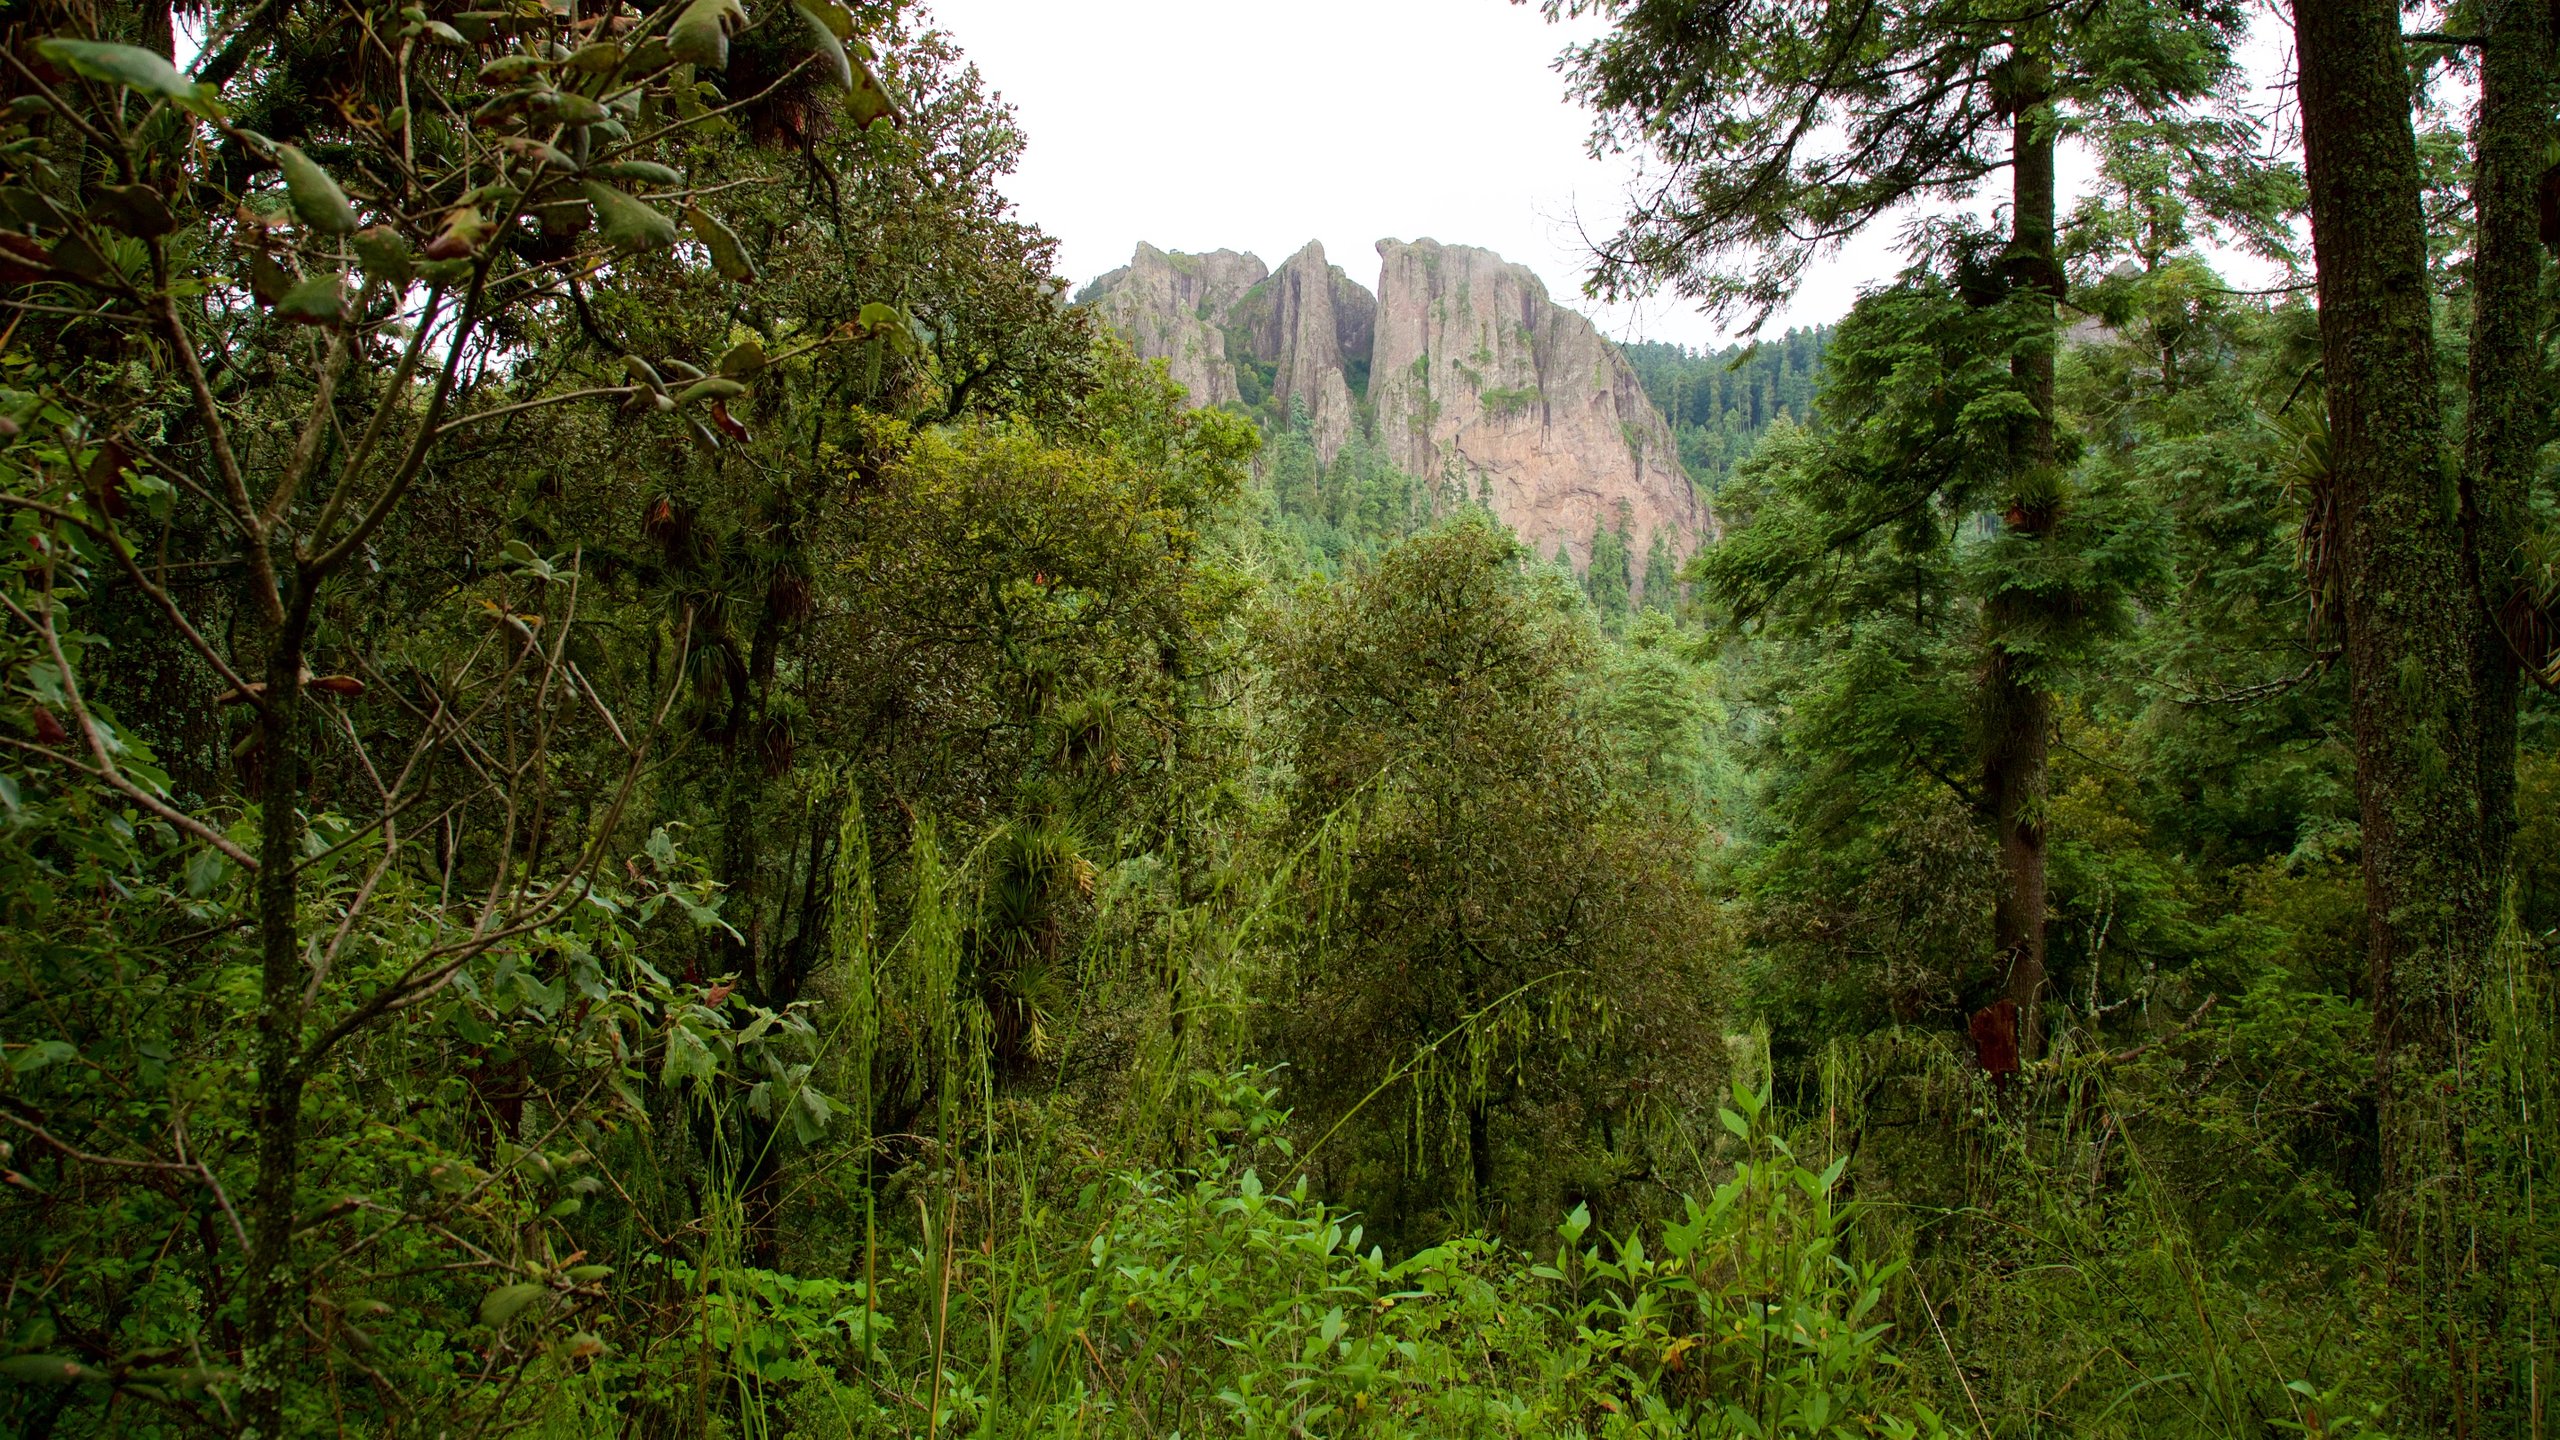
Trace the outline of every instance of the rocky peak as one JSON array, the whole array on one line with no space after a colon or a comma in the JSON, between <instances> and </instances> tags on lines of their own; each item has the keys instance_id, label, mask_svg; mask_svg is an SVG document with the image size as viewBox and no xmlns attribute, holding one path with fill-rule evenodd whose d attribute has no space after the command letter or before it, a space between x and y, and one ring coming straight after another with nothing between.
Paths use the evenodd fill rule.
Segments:
<instances>
[{"instance_id":1,"label":"rocky peak","mask_svg":"<svg viewBox=\"0 0 2560 1440\"><path fill-rule=\"evenodd\" d=\"M1375 325L1376 302L1371 293L1328 262L1321 242L1310 242L1244 298L1235 321L1250 333L1252 360L1270 368L1269 397L1274 414L1287 415L1293 405L1304 405L1319 458L1329 463L1352 433L1357 420L1353 381L1365 383Z\"/></svg>"},{"instance_id":2,"label":"rocky peak","mask_svg":"<svg viewBox=\"0 0 2560 1440\"><path fill-rule=\"evenodd\" d=\"M1553 302L1535 273L1475 247L1389 240L1378 243L1383 271L1374 295L1329 263L1321 244L1309 244L1272 273L1250 254L1180 255L1141 245L1130 265L1099 278L1085 295L1143 356L1162 359L1196 404L1237 406L1281 419L1303 404L1319 456L1329 462L1363 424L1397 466L1453 495L1485 503L1543 558L1563 550L1583 569L1600 528L1623 529L1638 588L1658 535L1682 558L1714 534L1715 519L1679 466L1673 436L1623 355L1582 316Z\"/></svg>"},{"instance_id":3,"label":"rocky peak","mask_svg":"<svg viewBox=\"0 0 2560 1440\"><path fill-rule=\"evenodd\" d=\"M1455 482L1467 496L1480 497L1543 556L1565 549L1577 567L1587 567L1597 529L1624 527L1638 581L1655 532L1669 531L1673 553L1684 556L1712 534L1713 518L1680 467L1674 438L1625 358L1585 317L1553 303L1536 274L1490 251L1428 240L1379 242L1382 270L1371 386L1379 443L1409 473Z\"/></svg>"},{"instance_id":4,"label":"rocky peak","mask_svg":"<svg viewBox=\"0 0 2560 1440\"><path fill-rule=\"evenodd\" d=\"M1241 400L1235 369L1228 358L1225 328L1230 314L1245 295L1269 276L1266 265L1254 255L1223 249L1199 255L1167 252L1141 242L1130 264L1099 278L1089 290L1100 317L1124 335L1142 358L1166 360L1170 377L1183 385L1196 405L1223 405Z\"/></svg>"}]
</instances>

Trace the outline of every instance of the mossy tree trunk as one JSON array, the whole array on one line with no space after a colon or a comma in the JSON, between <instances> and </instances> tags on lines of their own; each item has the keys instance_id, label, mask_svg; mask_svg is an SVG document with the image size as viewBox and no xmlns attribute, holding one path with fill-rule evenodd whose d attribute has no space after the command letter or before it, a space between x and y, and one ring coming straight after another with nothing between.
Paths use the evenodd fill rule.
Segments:
<instances>
[{"instance_id":1,"label":"mossy tree trunk","mask_svg":"<svg viewBox=\"0 0 2560 1440\"><path fill-rule=\"evenodd\" d=\"M2486 939L2476 627L2460 619L2477 613L2457 487L2444 468L2420 179L2398 8L2391 0L2300 0L2294 5L2303 135L2315 245L2331 468L2343 535L2346 652L2362 837L2380 1109L2381 1228L2395 1262L2414 1262L2425 1206L2442 1199L2452 1145L2444 1082L2457 1067Z\"/></svg>"},{"instance_id":2,"label":"mossy tree trunk","mask_svg":"<svg viewBox=\"0 0 2560 1440\"><path fill-rule=\"evenodd\" d=\"M2476 661L2483 866L2495 896L2503 890L2514 833L2519 670L2501 620L2518 579L2517 557L2537 451L2549 436L2550 389L2542 351L2544 256L2536 201L2553 107L2553 14L2540 0L2493 0L2483 8L2479 113L2476 124L2474 196L2477 224L2462 514L2478 585L2479 647Z\"/></svg>"}]
</instances>

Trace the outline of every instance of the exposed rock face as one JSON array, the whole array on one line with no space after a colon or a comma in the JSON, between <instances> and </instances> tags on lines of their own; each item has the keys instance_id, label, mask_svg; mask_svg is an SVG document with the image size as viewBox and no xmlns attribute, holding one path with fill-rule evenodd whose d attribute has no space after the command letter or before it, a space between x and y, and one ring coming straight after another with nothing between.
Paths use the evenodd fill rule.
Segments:
<instances>
[{"instance_id":1,"label":"exposed rock face","mask_svg":"<svg viewBox=\"0 0 2560 1440\"><path fill-rule=\"evenodd\" d=\"M1141 242L1130 265L1099 278L1095 306L1104 320L1125 335L1142 358L1166 360L1171 378L1185 386L1194 405L1216 406L1241 399L1234 368L1228 359L1223 327L1239 301L1268 275L1267 267L1255 256L1222 249L1205 255L1172 254Z\"/></svg>"},{"instance_id":2,"label":"exposed rock face","mask_svg":"<svg viewBox=\"0 0 2560 1440\"><path fill-rule=\"evenodd\" d=\"M1713 519L1679 465L1675 440L1627 361L1584 317L1553 304L1535 274L1486 250L1427 241L1388 241L1378 244L1383 264L1370 392L1382 447L1407 472L1458 482L1468 496L1478 495L1542 556L1567 549L1577 568L1587 567L1594 530L1623 519L1638 580L1654 533L1668 529L1682 557L1713 533Z\"/></svg>"},{"instance_id":3,"label":"exposed rock face","mask_svg":"<svg viewBox=\"0 0 2560 1440\"><path fill-rule=\"evenodd\" d=\"M1237 320L1251 330L1253 360L1273 367L1269 398L1275 414L1285 415L1297 403L1305 406L1318 455L1329 463L1352 433L1357 415L1351 382L1355 371L1364 375L1375 325L1376 298L1327 261L1321 242L1311 242L1245 297Z\"/></svg>"},{"instance_id":4,"label":"exposed rock face","mask_svg":"<svg viewBox=\"0 0 2560 1440\"><path fill-rule=\"evenodd\" d=\"M1481 499L1543 558L1567 550L1577 568L1587 568L1595 530L1623 523L1638 587L1657 533L1683 558L1716 532L1713 516L1679 467L1674 439L1626 360L1584 317L1554 304L1533 272L1480 248L1388 240L1379 243L1383 274L1374 298L1310 244L1267 277L1259 260L1229 251L1190 257L1141 245L1131 264L1094 282L1095 305L1146 357L1162 357L1197 405L1240 404L1278 418L1303 403L1319 454L1329 462L1362 423L1363 398L1374 419L1374 439L1397 465L1459 499Z\"/></svg>"}]
</instances>

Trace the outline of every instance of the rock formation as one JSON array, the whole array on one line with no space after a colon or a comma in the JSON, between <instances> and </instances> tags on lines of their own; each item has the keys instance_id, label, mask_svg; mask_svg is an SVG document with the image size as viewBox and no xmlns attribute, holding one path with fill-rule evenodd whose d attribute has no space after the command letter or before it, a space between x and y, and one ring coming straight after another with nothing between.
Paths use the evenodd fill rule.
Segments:
<instances>
[{"instance_id":1,"label":"rock formation","mask_svg":"<svg viewBox=\"0 0 2560 1440\"><path fill-rule=\"evenodd\" d=\"M1320 457L1329 462L1363 423L1395 464L1460 499L1481 499L1543 558L1564 550L1584 569L1598 527L1623 528L1638 585L1655 536L1667 532L1672 552L1683 557L1715 534L1715 519L1679 466L1674 438L1621 353L1580 315L1553 303L1535 274L1486 250L1430 241L1380 241L1382 275L1374 298L1310 244L1272 273L1250 254L1172 255L1141 244L1131 265L1101 278L1087 292L1104 318L1125 333L1143 356L1162 357L1198 405L1237 405L1278 421L1302 404Z\"/></svg>"},{"instance_id":2,"label":"rock formation","mask_svg":"<svg viewBox=\"0 0 2560 1440\"><path fill-rule=\"evenodd\" d=\"M1329 463L1352 433L1357 420L1353 379L1365 378L1378 310L1374 296L1328 262L1321 242L1311 242L1243 297L1231 323L1247 336L1251 361L1271 368L1269 402L1273 415L1286 416L1294 404L1304 406L1319 457Z\"/></svg>"},{"instance_id":3,"label":"rock formation","mask_svg":"<svg viewBox=\"0 0 2560 1440\"><path fill-rule=\"evenodd\" d=\"M1382 446L1411 474L1456 478L1468 494L1486 494L1493 510L1545 556L1566 547L1578 568L1587 567L1593 532L1603 524L1624 528L1639 573L1653 533L1668 527L1684 557L1712 529L1707 510L1678 464L1676 441L1623 356L1584 317L1553 304L1534 273L1481 248L1388 240L1379 243L1383 268L1370 393Z\"/></svg>"},{"instance_id":4,"label":"rock formation","mask_svg":"<svg viewBox=\"0 0 2560 1440\"><path fill-rule=\"evenodd\" d=\"M1090 288L1098 314L1127 338L1142 358L1166 360L1170 377L1185 387L1194 404L1213 407L1241 400L1235 369L1228 359L1224 328L1236 304L1269 274L1259 258L1222 249L1205 255L1172 254L1141 242L1130 265L1103 276Z\"/></svg>"}]
</instances>

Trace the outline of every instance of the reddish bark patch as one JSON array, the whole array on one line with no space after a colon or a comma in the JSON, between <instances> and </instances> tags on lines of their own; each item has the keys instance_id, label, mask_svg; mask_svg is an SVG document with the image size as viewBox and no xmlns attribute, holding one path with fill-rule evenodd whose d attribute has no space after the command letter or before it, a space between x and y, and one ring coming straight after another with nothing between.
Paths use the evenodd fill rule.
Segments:
<instances>
[{"instance_id":1,"label":"reddish bark patch","mask_svg":"<svg viewBox=\"0 0 2560 1440\"><path fill-rule=\"evenodd\" d=\"M1968 1031L1976 1060L1983 1070L2002 1083L2020 1070L2016 1003L2004 998L1973 1014L1968 1021Z\"/></svg>"}]
</instances>

